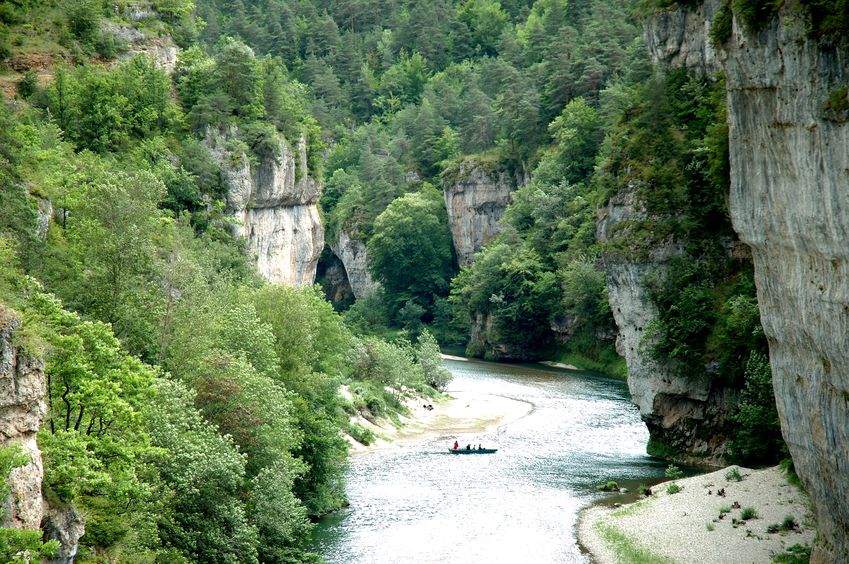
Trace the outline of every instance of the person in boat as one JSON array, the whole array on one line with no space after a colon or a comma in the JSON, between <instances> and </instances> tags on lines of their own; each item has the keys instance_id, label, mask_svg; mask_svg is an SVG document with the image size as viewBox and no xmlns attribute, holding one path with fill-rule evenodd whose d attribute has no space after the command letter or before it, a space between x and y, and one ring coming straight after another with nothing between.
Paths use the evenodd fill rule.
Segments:
<instances>
[{"instance_id":1,"label":"person in boat","mask_svg":"<svg viewBox=\"0 0 849 564\"><path fill-rule=\"evenodd\" d=\"M467 444L466 449L467 450L471 450L471 444Z\"/></svg>"},{"instance_id":2,"label":"person in boat","mask_svg":"<svg viewBox=\"0 0 849 564\"><path fill-rule=\"evenodd\" d=\"M457 440L456 439L453 446L453 450L459 450L459 444Z\"/></svg>"},{"instance_id":3,"label":"person in boat","mask_svg":"<svg viewBox=\"0 0 849 564\"><path fill-rule=\"evenodd\" d=\"M480 443L479 444L477 448L477 450L482 450L482 447Z\"/></svg>"}]
</instances>

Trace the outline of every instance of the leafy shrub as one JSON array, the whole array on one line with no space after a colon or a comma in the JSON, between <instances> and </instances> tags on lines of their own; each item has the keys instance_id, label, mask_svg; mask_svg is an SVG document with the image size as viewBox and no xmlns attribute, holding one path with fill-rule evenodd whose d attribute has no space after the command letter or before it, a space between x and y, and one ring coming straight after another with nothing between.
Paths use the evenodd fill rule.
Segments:
<instances>
[{"instance_id":1,"label":"leafy shrub","mask_svg":"<svg viewBox=\"0 0 849 564\"><path fill-rule=\"evenodd\" d=\"M733 28L733 11L731 5L731 0L726 0L715 15L710 32L710 36L711 42L715 47L719 47L725 44L731 36Z\"/></svg>"},{"instance_id":2,"label":"leafy shrub","mask_svg":"<svg viewBox=\"0 0 849 564\"><path fill-rule=\"evenodd\" d=\"M737 410L731 417L736 426L732 440L730 444L732 451L739 461L748 464L762 464L775 463L777 455L786 454L787 450L782 438L772 382L771 368L766 354L754 350L745 365L744 384Z\"/></svg>"},{"instance_id":3,"label":"leafy shrub","mask_svg":"<svg viewBox=\"0 0 849 564\"><path fill-rule=\"evenodd\" d=\"M91 46L96 39L101 17L99 2L95 0L81 0L75 1L67 2L65 8L65 15L68 28L72 35L82 43Z\"/></svg>"},{"instance_id":4,"label":"leafy shrub","mask_svg":"<svg viewBox=\"0 0 849 564\"><path fill-rule=\"evenodd\" d=\"M785 0L732 0L732 8L749 31L756 32L762 30L768 26L783 4Z\"/></svg>"},{"instance_id":5,"label":"leafy shrub","mask_svg":"<svg viewBox=\"0 0 849 564\"><path fill-rule=\"evenodd\" d=\"M671 463L667 468L665 472L665 477L672 479L678 479L683 478L684 474L678 467Z\"/></svg>"},{"instance_id":6,"label":"leafy shrub","mask_svg":"<svg viewBox=\"0 0 849 564\"><path fill-rule=\"evenodd\" d=\"M709 522L707 523L706 524L706 529L711 532L715 530L715 525L713 522Z\"/></svg>"},{"instance_id":7,"label":"leafy shrub","mask_svg":"<svg viewBox=\"0 0 849 564\"><path fill-rule=\"evenodd\" d=\"M38 78L36 73L29 69L18 82L16 87L19 95L24 98L29 98L37 91L38 85Z\"/></svg>"},{"instance_id":8,"label":"leafy shrub","mask_svg":"<svg viewBox=\"0 0 849 564\"><path fill-rule=\"evenodd\" d=\"M785 531L789 531L798 528L798 523L792 515L786 515L781 524L781 529Z\"/></svg>"},{"instance_id":9,"label":"leafy shrub","mask_svg":"<svg viewBox=\"0 0 849 564\"><path fill-rule=\"evenodd\" d=\"M826 44L834 46L846 45L849 28L849 0L799 0L807 16L809 27L812 36Z\"/></svg>"},{"instance_id":10,"label":"leafy shrub","mask_svg":"<svg viewBox=\"0 0 849 564\"><path fill-rule=\"evenodd\" d=\"M683 488L679 485L676 483L672 483L667 486L666 491L669 494L675 494L680 492Z\"/></svg>"},{"instance_id":11,"label":"leafy shrub","mask_svg":"<svg viewBox=\"0 0 849 564\"><path fill-rule=\"evenodd\" d=\"M731 506L729 506L725 505L727 506L722 506L719 511L720 516L721 515L730 513L732 509Z\"/></svg>"},{"instance_id":12,"label":"leafy shrub","mask_svg":"<svg viewBox=\"0 0 849 564\"><path fill-rule=\"evenodd\" d=\"M613 480L607 480L609 481L596 485L596 489L600 491L611 492L618 491L619 487L617 482Z\"/></svg>"},{"instance_id":13,"label":"leafy shrub","mask_svg":"<svg viewBox=\"0 0 849 564\"><path fill-rule=\"evenodd\" d=\"M348 434L356 441L364 445L369 445L373 443L377 436L369 429L358 423L354 422L349 425L348 430Z\"/></svg>"}]
</instances>

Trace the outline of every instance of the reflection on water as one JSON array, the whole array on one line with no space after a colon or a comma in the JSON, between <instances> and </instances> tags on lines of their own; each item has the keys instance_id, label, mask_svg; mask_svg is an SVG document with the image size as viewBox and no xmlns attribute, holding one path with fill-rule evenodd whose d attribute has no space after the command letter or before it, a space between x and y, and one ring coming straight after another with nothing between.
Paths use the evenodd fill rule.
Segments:
<instances>
[{"instance_id":1,"label":"reflection on water","mask_svg":"<svg viewBox=\"0 0 849 564\"><path fill-rule=\"evenodd\" d=\"M347 477L347 490L351 507L320 522L315 531L315 548L330 563L532 563L589 562L577 545L574 528L579 510L599 497L593 486L609 479L634 484L663 477L664 465L644 454L648 433L622 382L597 375L524 366L487 363L445 361L455 378L448 391L474 391L501 395L533 403L532 413L491 433L459 437L461 444L472 442L500 448L495 455L456 456L446 451L456 437L447 436L419 445L402 447L352 457Z\"/></svg>"}]
</instances>

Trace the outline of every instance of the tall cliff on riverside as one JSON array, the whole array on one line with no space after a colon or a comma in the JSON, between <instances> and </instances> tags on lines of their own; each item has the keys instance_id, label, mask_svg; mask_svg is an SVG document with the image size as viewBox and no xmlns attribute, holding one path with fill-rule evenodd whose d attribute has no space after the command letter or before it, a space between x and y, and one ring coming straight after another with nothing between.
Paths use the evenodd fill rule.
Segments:
<instances>
[{"instance_id":1,"label":"tall cliff on riverside","mask_svg":"<svg viewBox=\"0 0 849 564\"><path fill-rule=\"evenodd\" d=\"M232 142L238 138L238 131L232 127L225 136L211 129L207 135L207 143L216 162L221 167L222 179L227 190L226 197L228 210L236 220L232 227L233 234L248 241L249 252L255 257L257 269L264 278L271 283L292 286L309 286L314 282L318 260L324 245L324 232L317 205L321 188L319 183L309 176L305 141L301 139L294 150L282 139L276 140L275 155L268 154L252 159L243 146Z\"/></svg>"},{"instance_id":2,"label":"tall cliff on riverside","mask_svg":"<svg viewBox=\"0 0 849 564\"><path fill-rule=\"evenodd\" d=\"M443 175L444 195L454 245L460 265L468 265L476 254L502 230L500 221L511 199L510 194L516 188L517 183L510 173L504 170L492 169L470 158L462 162L455 171L448 171Z\"/></svg>"},{"instance_id":3,"label":"tall cliff on riverside","mask_svg":"<svg viewBox=\"0 0 849 564\"><path fill-rule=\"evenodd\" d=\"M745 27L737 13L716 57L726 76L731 170L730 210L735 230L752 249L761 318L769 343L774 389L783 433L800 476L815 505L821 539L814 550L813 562L849 562L849 391L849 237L849 123L846 116L849 55L845 48L826 48L811 35L808 16L786 6L759 33ZM657 61L669 64L710 59L704 33L711 25L708 18L720 9L719 0L708 0L698 11L663 13L648 22L646 37ZM684 29L701 30L700 34L688 33Z\"/></svg>"},{"instance_id":4,"label":"tall cliff on riverside","mask_svg":"<svg viewBox=\"0 0 849 564\"><path fill-rule=\"evenodd\" d=\"M739 398L739 389L717 378L708 370L697 372L684 371L673 362L656 358L649 349L657 341L651 334L651 328L659 322L659 312L646 287L651 277L668 276L671 259L683 256L683 243L670 238L656 243L645 253L607 252L605 258L609 302L618 330L616 351L627 360L629 390L650 432L649 452L681 461L719 464L728 453L731 434L731 416ZM653 219L635 186L629 185L620 189L599 212L597 231L598 241L610 245L623 244L631 245L634 238L631 227Z\"/></svg>"}]
</instances>

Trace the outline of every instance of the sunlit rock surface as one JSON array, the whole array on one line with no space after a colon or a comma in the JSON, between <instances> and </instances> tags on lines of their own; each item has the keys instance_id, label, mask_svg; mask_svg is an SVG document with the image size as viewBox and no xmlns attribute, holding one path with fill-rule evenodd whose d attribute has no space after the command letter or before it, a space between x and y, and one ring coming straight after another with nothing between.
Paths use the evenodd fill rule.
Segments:
<instances>
[{"instance_id":1,"label":"sunlit rock surface","mask_svg":"<svg viewBox=\"0 0 849 564\"><path fill-rule=\"evenodd\" d=\"M499 170L489 170L473 161L462 164L454 178L445 183L444 194L454 245L460 265L468 265L476 254L502 230L499 221L511 199L510 194L516 187L516 182L508 172Z\"/></svg>"},{"instance_id":2,"label":"sunlit rock surface","mask_svg":"<svg viewBox=\"0 0 849 564\"><path fill-rule=\"evenodd\" d=\"M308 175L306 148L304 140L300 140L295 151L281 139L279 143L278 157L266 156L253 163L244 152L227 142L237 137L237 130L231 129L226 136L212 130L207 133L207 143L217 164L221 167L223 181L227 191L227 206L235 221L232 227L234 235L247 240L249 249L255 258L258 271L270 283L292 286L307 286L314 282L318 260L324 245L324 232L317 205L321 186Z\"/></svg>"},{"instance_id":3,"label":"sunlit rock surface","mask_svg":"<svg viewBox=\"0 0 849 564\"><path fill-rule=\"evenodd\" d=\"M377 289L381 285L371 275L368 269L368 255L365 243L353 237L346 230L341 230L335 239L329 242L330 248L343 264L347 279L355 298L361 298Z\"/></svg>"},{"instance_id":4,"label":"sunlit rock surface","mask_svg":"<svg viewBox=\"0 0 849 564\"><path fill-rule=\"evenodd\" d=\"M27 529L39 529L45 511L41 493L43 470L41 454L36 443L36 435L46 415L44 362L26 355L15 342L15 336L20 328L21 322L17 315L0 304L0 444L4 446L17 445L29 459L28 463L12 470L9 477L10 492L3 502L3 520L0 524L4 528Z\"/></svg>"}]
</instances>

